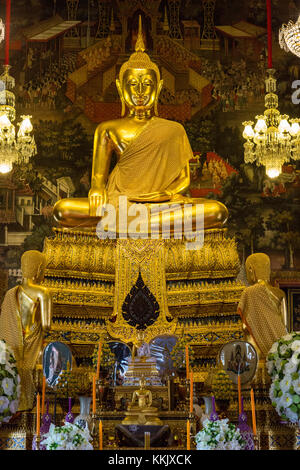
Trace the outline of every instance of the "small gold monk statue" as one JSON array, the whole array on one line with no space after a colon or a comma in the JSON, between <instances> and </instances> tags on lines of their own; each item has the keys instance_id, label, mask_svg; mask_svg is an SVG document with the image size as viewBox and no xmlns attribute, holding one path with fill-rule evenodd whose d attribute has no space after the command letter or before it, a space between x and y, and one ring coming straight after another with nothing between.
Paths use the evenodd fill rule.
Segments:
<instances>
[{"instance_id":1,"label":"small gold monk statue","mask_svg":"<svg viewBox=\"0 0 300 470\"><path fill-rule=\"evenodd\" d=\"M263 253L256 253L249 256L246 261L246 270L248 282L252 285L243 291L238 307L238 311L242 319L247 341L253 344L256 349L259 356L262 360L266 357L274 342L287 333L287 313L285 295L281 289L274 287L270 284L270 276L271 272L269 256Z\"/></svg>"},{"instance_id":2,"label":"small gold monk statue","mask_svg":"<svg viewBox=\"0 0 300 470\"><path fill-rule=\"evenodd\" d=\"M131 402L128 407L125 418L122 422L122 424L129 425L148 425L159 426L163 424L158 417L158 409L152 406L152 394L150 390L146 389L146 381L143 375L140 380L140 388L134 391ZM138 402L136 405L136 401Z\"/></svg>"},{"instance_id":3,"label":"small gold monk statue","mask_svg":"<svg viewBox=\"0 0 300 470\"><path fill-rule=\"evenodd\" d=\"M33 405L35 390L32 374L42 347L44 331L49 330L51 326L52 310L52 301L50 293L48 289L40 285L44 277L46 262L45 256L39 251L32 250L24 253L21 258L22 280L22 284L10 289L6 294L1 308L0 323L0 338L6 341L14 352L17 363L17 367L21 380L21 395L19 405L19 410L27 410L32 409Z\"/></svg>"},{"instance_id":4,"label":"small gold monk statue","mask_svg":"<svg viewBox=\"0 0 300 470\"><path fill-rule=\"evenodd\" d=\"M73 228L96 227L108 202L116 208L116 216L125 209L119 205L121 196L126 197L129 206L140 203L147 207L148 227L161 227L162 217L169 222L171 234L182 230L183 206L184 216L192 222L192 229L194 231L199 205L204 206L204 228L222 227L227 220L228 212L224 205L216 201L204 199L192 199L181 195L188 189L190 182L190 172L189 161L194 156L184 128L180 123L158 117L158 100L163 84L158 67L145 52L140 16L138 38L136 44L135 51L122 66L116 83L122 104L122 118L100 123L95 132L91 187L88 198L63 199L57 202L54 208L54 217L62 226ZM114 150L119 158L116 165L109 176L110 160ZM135 216L128 213L128 221ZM170 209L170 205L176 205L175 209ZM125 117L126 106L129 111ZM117 234L122 231L117 228ZM140 233L144 233L141 228Z\"/></svg>"}]
</instances>

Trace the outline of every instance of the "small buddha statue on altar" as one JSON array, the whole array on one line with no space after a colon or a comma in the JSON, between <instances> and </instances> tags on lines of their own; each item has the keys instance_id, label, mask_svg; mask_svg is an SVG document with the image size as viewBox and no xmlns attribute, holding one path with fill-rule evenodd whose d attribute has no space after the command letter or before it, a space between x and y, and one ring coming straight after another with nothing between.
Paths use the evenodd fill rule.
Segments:
<instances>
[{"instance_id":1,"label":"small buddha statue on altar","mask_svg":"<svg viewBox=\"0 0 300 470\"><path fill-rule=\"evenodd\" d=\"M190 184L190 169L189 162L194 156L184 128L180 123L158 117L158 100L163 84L158 67L145 52L140 16L138 37L134 52L122 66L116 83L122 104L122 118L100 123L95 132L94 142L91 187L87 198L62 199L55 204L53 214L55 219L64 227L76 229L95 228L104 216L105 209L109 204L115 208L116 222L116 234L122 234L124 220L120 221L120 213L125 210L119 201L125 197L128 211L125 217L128 223L137 219L137 214L130 214L129 208L134 204L142 204L147 208L146 212L147 222L139 232L145 235L162 233L162 217L165 223L169 222L170 234L183 233L182 226L183 212L185 220L191 221L191 230L196 231L200 204L204 209L204 228L221 228L228 218L228 211L222 203L204 198L194 199L183 196ZM113 171L109 174L111 158L114 151L117 155L118 161ZM126 107L130 110L125 117Z\"/></svg>"},{"instance_id":2,"label":"small buddha statue on altar","mask_svg":"<svg viewBox=\"0 0 300 470\"><path fill-rule=\"evenodd\" d=\"M44 277L46 262L45 256L40 252L35 250L31 250L24 253L21 258L22 280L22 284L10 289L6 294L1 308L0 323L0 339L4 340L13 350L17 364L17 368L21 379L21 395L19 405L19 411L29 410L33 408L35 389L33 381L33 371L42 348L44 332L50 329L52 316L52 301L50 291L40 284Z\"/></svg>"},{"instance_id":3,"label":"small buddha statue on altar","mask_svg":"<svg viewBox=\"0 0 300 470\"><path fill-rule=\"evenodd\" d=\"M150 390L146 389L146 381L143 375L140 380L140 388L134 391L131 402L128 407L125 418L122 422L123 425L150 425L154 426L158 425L162 425L162 423L158 417L158 409L152 406L152 394Z\"/></svg>"},{"instance_id":4,"label":"small buddha statue on altar","mask_svg":"<svg viewBox=\"0 0 300 470\"><path fill-rule=\"evenodd\" d=\"M128 409L130 410L135 408L135 403L137 399L138 402L138 408L143 409L151 407L152 401L152 394L150 390L145 389L146 383L144 376L140 379L140 389L134 391L132 398L131 405L129 405Z\"/></svg>"},{"instance_id":5,"label":"small buddha statue on altar","mask_svg":"<svg viewBox=\"0 0 300 470\"><path fill-rule=\"evenodd\" d=\"M137 335L139 343L139 347L133 346L132 355L131 359L129 363L128 368L125 374L124 385L130 386L133 385L137 385L142 377L146 377L149 383L157 386L162 385L161 381L157 367L155 358L151 356L150 348L149 344L144 341L144 331L138 331Z\"/></svg>"},{"instance_id":6,"label":"small buddha statue on altar","mask_svg":"<svg viewBox=\"0 0 300 470\"><path fill-rule=\"evenodd\" d=\"M242 319L246 337L246 341L252 343L261 359L266 357L274 342L287 333L287 311L284 291L271 285L270 282L271 269L269 256L263 253L256 253L249 256L246 261L246 272L248 281L251 285L243 291L238 307L238 311Z\"/></svg>"}]
</instances>

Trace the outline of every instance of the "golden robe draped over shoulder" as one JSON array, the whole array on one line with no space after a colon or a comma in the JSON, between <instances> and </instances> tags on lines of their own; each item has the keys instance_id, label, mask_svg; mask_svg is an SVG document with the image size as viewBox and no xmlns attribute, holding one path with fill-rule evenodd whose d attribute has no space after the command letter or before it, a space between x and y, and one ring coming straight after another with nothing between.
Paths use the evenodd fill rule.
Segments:
<instances>
[{"instance_id":1,"label":"golden robe draped over shoulder","mask_svg":"<svg viewBox=\"0 0 300 470\"><path fill-rule=\"evenodd\" d=\"M238 311L251 336L254 340L261 353L266 357L274 342L287 333L282 317L282 299L277 298L264 283L258 283L245 289L242 294L238 307Z\"/></svg>"},{"instance_id":2,"label":"golden robe draped over shoulder","mask_svg":"<svg viewBox=\"0 0 300 470\"><path fill-rule=\"evenodd\" d=\"M142 130L128 146L121 155L118 162L110 176L107 184L108 202L116 206L118 205L118 196L125 195L130 199L145 194L164 191L180 174L191 158L193 158L193 153L187 136L184 127L179 123L160 118L152 117Z\"/></svg>"},{"instance_id":3,"label":"golden robe draped over shoulder","mask_svg":"<svg viewBox=\"0 0 300 470\"><path fill-rule=\"evenodd\" d=\"M13 349L17 363L17 367L21 381L21 395L19 405L19 410L27 410L33 407L35 388L33 381L32 372L35 367L37 359L42 347L43 339L43 334L40 322L35 322L32 326L28 335L24 335L22 324L17 298L18 286L8 290L5 296L1 307L0 322L0 339L5 340L8 345Z\"/></svg>"}]
</instances>

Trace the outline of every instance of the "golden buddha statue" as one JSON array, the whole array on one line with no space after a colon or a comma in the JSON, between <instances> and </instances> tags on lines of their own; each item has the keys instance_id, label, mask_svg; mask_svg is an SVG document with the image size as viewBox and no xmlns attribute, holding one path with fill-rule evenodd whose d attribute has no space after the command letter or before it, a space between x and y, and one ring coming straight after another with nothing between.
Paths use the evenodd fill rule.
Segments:
<instances>
[{"instance_id":1,"label":"golden buddha statue","mask_svg":"<svg viewBox=\"0 0 300 470\"><path fill-rule=\"evenodd\" d=\"M22 284L10 289L6 294L1 308L0 323L0 338L6 341L13 351L17 362L17 367L21 380L21 395L19 405L19 410L25 410L32 409L33 405L35 390L32 374L42 347L44 331L49 330L51 326L52 310L52 301L50 293L48 289L40 285L44 277L46 262L45 256L39 251L32 250L24 253L21 258L22 280Z\"/></svg>"},{"instance_id":2,"label":"golden buddha statue","mask_svg":"<svg viewBox=\"0 0 300 470\"><path fill-rule=\"evenodd\" d=\"M162 423L158 417L158 409L152 406L152 395L151 391L146 389L146 381L143 375L140 380L140 388L134 391L131 402L128 407L125 418L122 422L122 424L129 425L162 425ZM138 403L136 406L136 400Z\"/></svg>"},{"instance_id":3,"label":"golden buddha statue","mask_svg":"<svg viewBox=\"0 0 300 470\"><path fill-rule=\"evenodd\" d=\"M142 410L146 408L150 408L152 403L152 394L150 390L145 389L146 381L144 377L143 376L140 380L140 389L134 391L132 398L131 405L129 405L128 409L130 410L135 408L135 401L138 400L138 408L142 409Z\"/></svg>"},{"instance_id":4,"label":"golden buddha statue","mask_svg":"<svg viewBox=\"0 0 300 470\"><path fill-rule=\"evenodd\" d=\"M191 221L192 231L196 228L197 206L204 205L204 228L222 227L227 220L228 212L225 206L219 202L202 198L193 199L182 196L190 185L190 171L189 162L193 155L184 127L179 123L158 117L158 100L163 84L158 67L145 52L140 16L139 23L139 32L134 54L122 66L116 83L122 104L122 118L100 123L95 132L91 186L88 198L63 199L57 202L54 208L54 217L62 226L71 228L96 227L104 213L107 203L115 207L118 220L120 196L127 196L128 206L142 204L147 206L148 227L159 227L157 233L161 233L162 215L170 224L170 233L176 233L178 226L182 233L182 210L184 206L184 216ZM117 152L118 162L109 176L109 171L112 152ZM128 220L135 215L128 212ZM116 233L122 233L122 229L117 227ZM126 105L130 112L125 116ZM144 233L141 228L140 233Z\"/></svg>"},{"instance_id":5,"label":"golden buddha statue","mask_svg":"<svg viewBox=\"0 0 300 470\"><path fill-rule=\"evenodd\" d=\"M246 341L250 342L256 349L258 354L262 360L266 357L274 342L287 333L287 312L284 292L280 289L271 285L270 280L271 269L269 256L263 253L256 253L249 256L246 261L246 272L248 281L251 286L246 288L243 292L238 307L238 311L242 319L246 337Z\"/></svg>"}]
</instances>

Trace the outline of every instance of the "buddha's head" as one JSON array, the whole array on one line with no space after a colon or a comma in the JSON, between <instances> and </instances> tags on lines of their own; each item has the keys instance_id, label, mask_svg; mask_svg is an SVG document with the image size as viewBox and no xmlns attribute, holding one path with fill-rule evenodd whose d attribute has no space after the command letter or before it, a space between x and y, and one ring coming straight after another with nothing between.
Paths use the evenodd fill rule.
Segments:
<instances>
[{"instance_id":1,"label":"buddha's head","mask_svg":"<svg viewBox=\"0 0 300 470\"><path fill-rule=\"evenodd\" d=\"M143 374L142 377L140 379L140 388L143 389L145 388L146 384L146 380Z\"/></svg>"},{"instance_id":2,"label":"buddha's head","mask_svg":"<svg viewBox=\"0 0 300 470\"><path fill-rule=\"evenodd\" d=\"M162 88L163 82L160 77L160 73L156 64L151 61L149 56L144 52L145 48L142 35L141 16L139 18L139 28L138 37L135 48L136 52L131 55L128 61L123 64L120 70L119 77L116 81L117 88L122 102L122 117L125 113L125 104L128 108L130 113L137 112L146 114L150 112L153 107L156 115L158 114L157 108L159 95Z\"/></svg>"},{"instance_id":3,"label":"buddha's head","mask_svg":"<svg viewBox=\"0 0 300 470\"><path fill-rule=\"evenodd\" d=\"M249 256L246 260L245 267L246 265L246 272L248 281L250 284L254 284L261 280L268 282L270 281L271 268L270 264L270 260L269 256L263 253L256 253Z\"/></svg>"},{"instance_id":4,"label":"buddha's head","mask_svg":"<svg viewBox=\"0 0 300 470\"><path fill-rule=\"evenodd\" d=\"M29 279L38 284L43 281L46 264L46 259L43 253L36 250L29 250L24 253L21 258L21 267L23 278Z\"/></svg>"}]
</instances>

